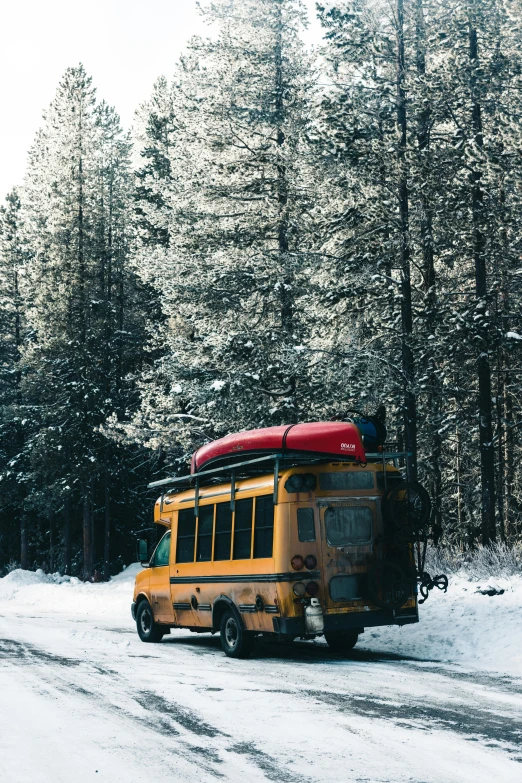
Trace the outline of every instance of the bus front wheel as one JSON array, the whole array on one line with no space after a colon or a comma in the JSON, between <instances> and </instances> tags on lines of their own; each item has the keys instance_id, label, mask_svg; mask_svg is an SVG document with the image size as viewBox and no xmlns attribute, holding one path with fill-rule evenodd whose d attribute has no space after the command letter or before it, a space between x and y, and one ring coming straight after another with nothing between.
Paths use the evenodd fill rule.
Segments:
<instances>
[{"instance_id":1,"label":"bus front wheel","mask_svg":"<svg viewBox=\"0 0 522 783\"><path fill-rule=\"evenodd\" d=\"M329 648L338 653L345 653L351 651L357 642L358 638L358 631L345 631L343 632L325 632L324 636L328 644Z\"/></svg>"},{"instance_id":2,"label":"bus front wheel","mask_svg":"<svg viewBox=\"0 0 522 783\"><path fill-rule=\"evenodd\" d=\"M223 651L228 657L237 658L245 658L249 656L252 650L253 644L253 634L245 630L241 622L234 612L230 610L225 612L221 620L220 631L221 646Z\"/></svg>"},{"instance_id":3,"label":"bus front wheel","mask_svg":"<svg viewBox=\"0 0 522 783\"><path fill-rule=\"evenodd\" d=\"M136 614L137 631L140 638L143 642L156 643L161 641L164 633L161 627L154 620L151 607L147 600L142 600L139 605Z\"/></svg>"}]
</instances>

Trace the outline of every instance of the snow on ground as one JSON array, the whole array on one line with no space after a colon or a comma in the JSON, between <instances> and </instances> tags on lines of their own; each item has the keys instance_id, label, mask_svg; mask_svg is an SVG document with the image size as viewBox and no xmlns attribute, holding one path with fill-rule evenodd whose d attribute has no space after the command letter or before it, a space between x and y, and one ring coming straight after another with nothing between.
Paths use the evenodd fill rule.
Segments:
<instances>
[{"instance_id":1,"label":"snow on ground","mask_svg":"<svg viewBox=\"0 0 522 783\"><path fill-rule=\"evenodd\" d=\"M514 576L508 578L473 581L464 574L451 577L447 594L434 589L420 611L420 623L401 627L368 628L357 644L359 648L428 660L434 660L474 667L484 670L522 676L522 577ZM130 611L135 574L142 568L137 562L107 583L96 584L84 583L75 578L44 574L41 570L35 572L16 570L0 580L0 601L16 601L17 611L25 613L35 607L44 608L46 612L96 617L101 620L126 620L131 624ZM484 594L491 587L494 595Z\"/></svg>"},{"instance_id":2,"label":"snow on ground","mask_svg":"<svg viewBox=\"0 0 522 783\"><path fill-rule=\"evenodd\" d=\"M0 780L4 783L120 783L211 783L219 778L225 783L361 783L519 783L522 767L522 630L518 621L522 604L522 581L517 577L490 586L506 591L493 597L476 592L490 584L470 582L464 575L452 578L447 596L436 590L422 608L420 625L367 630L353 654L345 659L330 652L321 640L283 645L260 643L249 661L230 660L221 653L218 638L176 630L159 645L143 645L137 636L129 609L137 563L106 584L85 584L76 579L15 570L0 581Z\"/></svg>"}]
</instances>

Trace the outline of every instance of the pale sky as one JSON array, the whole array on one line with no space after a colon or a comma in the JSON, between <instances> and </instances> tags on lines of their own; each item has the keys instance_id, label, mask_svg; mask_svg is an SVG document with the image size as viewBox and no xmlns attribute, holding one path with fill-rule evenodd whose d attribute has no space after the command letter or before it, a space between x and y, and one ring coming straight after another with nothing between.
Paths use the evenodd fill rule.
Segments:
<instances>
[{"instance_id":1,"label":"pale sky","mask_svg":"<svg viewBox=\"0 0 522 783\"><path fill-rule=\"evenodd\" d=\"M124 127L130 127L135 109L149 96L153 82L160 75L171 76L177 59L186 42L192 35L206 31L196 8L196 0L59 0L0 0L0 91L2 110L0 121L0 202L13 186L21 183L24 174L27 152L41 123L42 112L52 100L58 83L66 68L82 62L96 87L98 96L114 106L121 116ZM320 38L318 25L315 21L307 36L310 41ZM315 7L315 0L304 0L311 10Z\"/></svg>"}]
</instances>

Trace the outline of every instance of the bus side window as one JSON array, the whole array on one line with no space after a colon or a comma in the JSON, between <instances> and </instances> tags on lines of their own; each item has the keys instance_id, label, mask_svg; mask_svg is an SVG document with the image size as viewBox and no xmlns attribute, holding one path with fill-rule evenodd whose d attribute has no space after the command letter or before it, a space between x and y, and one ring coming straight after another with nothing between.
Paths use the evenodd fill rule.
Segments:
<instances>
[{"instance_id":1,"label":"bus side window","mask_svg":"<svg viewBox=\"0 0 522 783\"><path fill-rule=\"evenodd\" d=\"M300 508L297 510L298 532L298 537L300 542L314 542L316 539L314 517L314 512L312 508Z\"/></svg>"},{"instance_id":2,"label":"bus side window","mask_svg":"<svg viewBox=\"0 0 522 783\"><path fill-rule=\"evenodd\" d=\"M274 513L273 495L257 497L256 500L254 534L254 558L272 557L273 547Z\"/></svg>"},{"instance_id":3,"label":"bus side window","mask_svg":"<svg viewBox=\"0 0 522 783\"><path fill-rule=\"evenodd\" d=\"M214 515L214 505L204 506L199 507L198 536L196 562L210 561L212 554L212 538Z\"/></svg>"},{"instance_id":4,"label":"bus side window","mask_svg":"<svg viewBox=\"0 0 522 783\"><path fill-rule=\"evenodd\" d=\"M250 559L251 555L252 522L253 502L253 498L246 498L235 502L234 540L233 551L233 559Z\"/></svg>"},{"instance_id":5,"label":"bus side window","mask_svg":"<svg viewBox=\"0 0 522 783\"><path fill-rule=\"evenodd\" d=\"M216 504L216 524L214 550L214 561L230 560L231 556L232 511L228 502L226 503L220 503Z\"/></svg>"},{"instance_id":6,"label":"bus side window","mask_svg":"<svg viewBox=\"0 0 522 783\"><path fill-rule=\"evenodd\" d=\"M177 536L176 563L183 563L194 562L194 555L196 520L194 513L194 508L186 508L178 511L178 525Z\"/></svg>"}]
</instances>

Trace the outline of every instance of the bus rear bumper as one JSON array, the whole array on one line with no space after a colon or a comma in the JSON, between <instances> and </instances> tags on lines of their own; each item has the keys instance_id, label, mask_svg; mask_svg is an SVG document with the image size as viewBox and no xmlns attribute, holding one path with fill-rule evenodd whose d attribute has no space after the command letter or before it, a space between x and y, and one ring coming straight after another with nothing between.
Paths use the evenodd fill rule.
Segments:
<instances>
[{"instance_id":1,"label":"bus rear bumper","mask_svg":"<svg viewBox=\"0 0 522 783\"><path fill-rule=\"evenodd\" d=\"M398 610L380 610L360 612L349 612L341 614L324 614L324 631L333 631L356 630L361 632L367 627L373 627L387 625L404 625L418 622L418 607L411 607ZM300 617L295 618L273 617L274 632L282 636L301 637L306 635L305 629L304 618Z\"/></svg>"}]
</instances>

